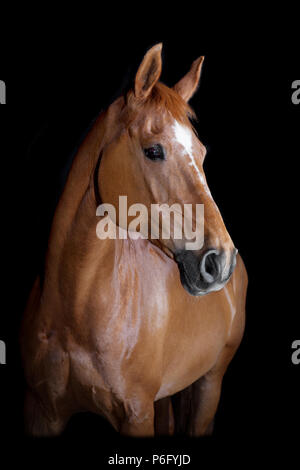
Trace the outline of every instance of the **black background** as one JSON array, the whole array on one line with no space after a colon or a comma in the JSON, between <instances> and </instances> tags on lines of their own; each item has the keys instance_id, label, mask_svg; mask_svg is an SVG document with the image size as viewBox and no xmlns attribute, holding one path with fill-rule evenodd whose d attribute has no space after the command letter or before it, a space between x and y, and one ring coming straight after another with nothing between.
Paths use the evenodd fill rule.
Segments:
<instances>
[{"instance_id":1,"label":"black background","mask_svg":"<svg viewBox=\"0 0 300 470\"><path fill-rule=\"evenodd\" d=\"M248 460L272 462L281 456L292 463L299 438L300 415L299 406L299 367L291 363L291 343L300 337L298 304L299 236L297 207L300 107L291 103L291 83L300 78L299 53L289 50L284 53L263 43L259 46L240 44L228 51L221 43L213 51L198 39L137 39L107 40L98 37L97 44L67 41L59 45L43 46L37 41L32 46L20 45L0 61L0 79L7 83L7 104L0 107L1 207L1 268L2 304L0 320L0 338L7 344L7 366L0 366L0 395L1 451L8 450L12 459L21 456L31 462L45 465L57 462L58 456L88 464L92 455L97 468L105 467L108 457L113 454L150 456L154 453L186 453L191 455L193 464L226 463L241 466ZM211 191L220 209L228 229L245 262L249 277L246 332L243 342L224 379L223 390L213 438L200 440L172 439L139 440L120 438L101 418L91 415L79 415L73 418L62 437L48 440L33 440L24 437L22 412L24 385L19 355L18 336L20 319L33 279L41 267L51 219L78 140L93 118L117 96L133 74L147 49L161 40L164 44L162 81L171 86L185 74L192 61L200 55L206 56L199 90L190 103L199 117L196 126L200 138L209 149L205 164L205 170ZM237 457L236 449L243 449L243 457Z\"/></svg>"}]
</instances>

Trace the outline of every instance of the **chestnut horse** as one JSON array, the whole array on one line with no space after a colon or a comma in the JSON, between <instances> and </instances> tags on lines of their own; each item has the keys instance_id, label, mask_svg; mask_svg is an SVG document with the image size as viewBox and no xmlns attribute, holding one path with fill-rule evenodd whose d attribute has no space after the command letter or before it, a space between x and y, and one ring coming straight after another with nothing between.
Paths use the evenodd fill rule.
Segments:
<instances>
[{"instance_id":1,"label":"chestnut horse","mask_svg":"<svg viewBox=\"0 0 300 470\"><path fill-rule=\"evenodd\" d=\"M194 132L189 119L192 115L188 102L198 86L203 57L196 60L187 74L171 89L159 82L162 64L161 53L162 45L158 44L148 51L138 69L132 88L101 113L78 150L54 216L50 235L43 279L36 278L27 306L22 327L21 344L24 367L28 387L25 403L25 418L28 434L47 437L61 433L73 413L87 411L100 414L120 433L131 436L152 436L156 433L168 434L183 432L193 436L210 434L221 391L222 378L242 339L244 326L247 274L241 258L237 253L206 183L203 166L206 150ZM204 243L200 250L187 250L180 240L159 238L155 240L123 238L99 240L96 235L97 222L96 209L101 201L117 206L119 195L126 195L130 204L141 203L150 208L151 204L172 203L204 204Z\"/></svg>"}]
</instances>

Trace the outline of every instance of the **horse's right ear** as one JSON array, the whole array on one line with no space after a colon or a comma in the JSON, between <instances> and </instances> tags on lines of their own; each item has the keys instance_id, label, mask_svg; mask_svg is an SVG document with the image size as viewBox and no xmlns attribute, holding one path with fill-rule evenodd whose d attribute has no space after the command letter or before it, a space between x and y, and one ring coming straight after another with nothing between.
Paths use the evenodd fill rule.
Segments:
<instances>
[{"instance_id":1,"label":"horse's right ear","mask_svg":"<svg viewBox=\"0 0 300 470\"><path fill-rule=\"evenodd\" d=\"M145 99L150 95L151 91L159 79L161 74L162 68L162 60L161 55L162 47L162 43L159 43L151 48L146 54L143 59L142 63L140 65L136 75L135 80L134 92L136 97L140 99Z\"/></svg>"}]
</instances>

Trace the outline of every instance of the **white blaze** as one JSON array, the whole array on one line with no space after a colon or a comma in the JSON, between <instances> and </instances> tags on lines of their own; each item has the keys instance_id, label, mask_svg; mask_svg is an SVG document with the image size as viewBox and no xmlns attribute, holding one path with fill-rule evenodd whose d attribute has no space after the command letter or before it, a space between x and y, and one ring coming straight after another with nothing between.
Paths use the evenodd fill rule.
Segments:
<instances>
[{"instance_id":1,"label":"white blaze","mask_svg":"<svg viewBox=\"0 0 300 470\"><path fill-rule=\"evenodd\" d=\"M189 160L189 166L191 166L195 169L199 179L204 187L205 191L210 195L210 192L204 177L200 171L196 163L192 150L192 139L193 135L190 128L181 124L177 121L174 122L173 128L176 141L183 147L182 155L188 155Z\"/></svg>"},{"instance_id":2,"label":"white blaze","mask_svg":"<svg viewBox=\"0 0 300 470\"><path fill-rule=\"evenodd\" d=\"M201 182L204 183L204 178L196 164L192 151L192 131L186 126L184 126L178 123L176 120L173 126L175 137L177 142L182 145L190 160L189 165L193 167L196 171Z\"/></svg>"}]
</instances>

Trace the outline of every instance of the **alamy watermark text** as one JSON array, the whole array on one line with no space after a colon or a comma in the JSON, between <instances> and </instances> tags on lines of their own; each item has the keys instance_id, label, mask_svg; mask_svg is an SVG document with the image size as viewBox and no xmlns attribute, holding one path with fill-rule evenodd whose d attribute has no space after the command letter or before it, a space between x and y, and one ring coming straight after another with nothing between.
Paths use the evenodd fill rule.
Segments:
<instances>
[{"instance_id":1,"label":"alamy watermark text","mask_svg":"<svg viewBox=\"0 0 300 470\"><path fill-rule=\"evenodd\" d=\"M6 86L4 81L0 80L0 104L6 104Z\"/></svg>"}]
</instances>

